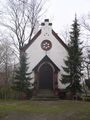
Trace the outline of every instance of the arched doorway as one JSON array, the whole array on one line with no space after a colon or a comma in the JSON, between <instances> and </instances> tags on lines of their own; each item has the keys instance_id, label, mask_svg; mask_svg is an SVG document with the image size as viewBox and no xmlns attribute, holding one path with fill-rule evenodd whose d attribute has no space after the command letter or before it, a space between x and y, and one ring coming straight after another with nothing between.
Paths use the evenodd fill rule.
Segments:
<instances>
[{"instance_id":1,"label":"arched doorway","mask_svg":"<svg viewBox=\"0 0 90 120\"><path fill-rule=\"evenodd\" d=\"M45 56L37 65L33 70L35 75L34 90L33 91L34 95L39 95L44 94L45 95L44 91L45 92L52 92L50 94L54 93L56 95L58 87L58 71L60 71L60 69L56 66L54 62L52 61L51 60L48 56Z\"/></svg>"},{"instance_id":2,"label":"arched doorway","mask_svg":"<svg viewBox=\"0 0 90 120\"><path fill-rule=\"evenodd\" d=\"M42 65L39 70L39 89L48 89L52 90L53 88L53 70L51 66L47 63L46 63Z\"/></svg>"}]
</instances>

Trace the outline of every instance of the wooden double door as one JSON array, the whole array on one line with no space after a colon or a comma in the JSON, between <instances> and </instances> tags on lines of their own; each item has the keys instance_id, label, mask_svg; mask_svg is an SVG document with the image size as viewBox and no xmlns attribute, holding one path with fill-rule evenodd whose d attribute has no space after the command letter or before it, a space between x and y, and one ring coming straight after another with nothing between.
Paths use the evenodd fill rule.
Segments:
<instances>
[{"instance_id":1,"label":"wooden double door","mask_svg":"<svg viewBox=\"0 0 90 120\"><path fill-rule=\"evenodd\" d=\"M52 67L48 64L44 64L40 67L39 72L39 82L38 80L39 84L39 89L51 89L52 91L53 87L53 71Z\"/></svg>"}]
</instances>

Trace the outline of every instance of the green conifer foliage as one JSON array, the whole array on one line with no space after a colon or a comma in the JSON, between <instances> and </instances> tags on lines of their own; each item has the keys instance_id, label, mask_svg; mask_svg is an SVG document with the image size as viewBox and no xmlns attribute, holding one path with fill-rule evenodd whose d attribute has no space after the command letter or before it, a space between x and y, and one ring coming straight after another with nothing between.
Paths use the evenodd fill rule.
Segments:
<instances>
[{"instance_id":1,"label":"green conifer foliage","mask_svg":"<svg viewBox=\"0 0 90 120\"><path fill-rule=\"evenodd\" d=\"M26 55L25 53L21 55L20 61L20 65L18 69L16 70L14 83L13 84L13 88L19 92L19 93L23 93L28 94L30 91L30 81L32 78L30 76L31 73L28 73L28 67Z\"/></svg>"},{"instance_id":2,"label":"green conifer foliage","mask_svg":"<svg viewBox=\"0 0 90 120\"><path fill-rule=\"evenodd\" d=\"M72 26L70 34L70 41L68 45L68 56L66 61L65 59L65 67L64 65L63 69L65 72L65 74L62 74L62 83L64 84L69 83L69 85L66 89L70 91L71 92L73 93L71 94L75 94L82 91L81 84L80 86L80 81L82 74L82 72L81 74L83 68L82 67L82 43L79 38L80 34L80 24L79 26L78 21L75 15L75 19L72 25Z\"/></svg>"}]
</instances>

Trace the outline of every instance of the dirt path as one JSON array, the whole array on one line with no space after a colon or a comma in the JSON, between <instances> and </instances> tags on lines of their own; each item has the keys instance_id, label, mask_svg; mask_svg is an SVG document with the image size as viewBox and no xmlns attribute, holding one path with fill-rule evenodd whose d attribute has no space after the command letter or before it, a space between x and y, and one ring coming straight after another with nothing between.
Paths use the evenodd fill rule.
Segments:
<instances>
[{"instance_id":1,"label":"dirt path","mask_svg":"<svg viewBox=\"0 0 90 120\"><path fill-rule=\"evenodd\" d=\"M18 112L12 111L14 112L7 112L9 113L5 116L1 118L0 119L1 120L66 120L66 115L65 114L59 115L61 114L51 114L41 113L43 114L38 113L34 114L36 113L26 113ZM67 115L67 117L68 117L68 116Z\"/></svg>"}]
</instances>

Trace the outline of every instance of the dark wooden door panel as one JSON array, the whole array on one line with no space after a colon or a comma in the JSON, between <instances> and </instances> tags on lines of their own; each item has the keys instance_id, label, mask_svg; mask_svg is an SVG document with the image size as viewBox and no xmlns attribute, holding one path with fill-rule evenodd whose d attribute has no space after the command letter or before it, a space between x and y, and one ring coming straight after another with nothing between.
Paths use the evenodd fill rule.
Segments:
<instances>
[{"instance_id":1,"label":"dark wooden door panel","mask_svg":"<svg viewBox=\"0 0 90 120\"><path fill-rule=\"evenodd\" d=\"M52 89L53 87L53 72L52 68L49 64L45 64L40 68L39 75L39 88L42 89Z\"/></svg>"}]
</instances>

